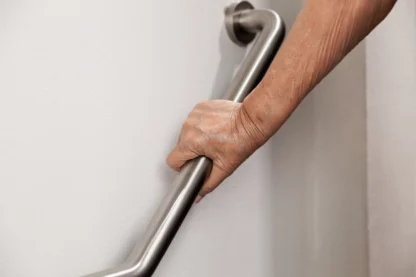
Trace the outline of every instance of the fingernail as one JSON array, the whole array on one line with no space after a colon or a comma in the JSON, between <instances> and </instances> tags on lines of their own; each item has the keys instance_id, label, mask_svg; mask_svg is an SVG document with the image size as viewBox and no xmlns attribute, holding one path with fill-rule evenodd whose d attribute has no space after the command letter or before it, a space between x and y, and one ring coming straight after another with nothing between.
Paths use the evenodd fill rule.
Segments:
<instances>
[{"instance_id":1,"label":"fingernail","mask_svg":"<svg viewBox=\"0 0 416 277\"><path fill-rule=\"evenodd\" d=\"M203 197L200 195L198 195L195 201L196 205L197 204L201 201Z\"/></svg>"}]
</instances>

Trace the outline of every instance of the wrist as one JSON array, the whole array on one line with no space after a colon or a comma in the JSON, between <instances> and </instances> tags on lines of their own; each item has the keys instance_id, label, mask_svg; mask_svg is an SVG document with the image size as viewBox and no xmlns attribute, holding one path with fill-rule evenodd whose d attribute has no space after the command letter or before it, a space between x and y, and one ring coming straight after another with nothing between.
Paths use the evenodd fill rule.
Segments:
<instances>
[{"instance_id":1,"label":"wrist","mask_svg":"<svg viewBox=\"0 0 416 277\"><path fill-rule=\"evenodd\" d=\"M249 140L253 142L253 144L257 147L259 147L265 143L269 138L264 131L259 123L253 120L252 116L243 102L240 107L239 112L239 122L242 127L242 129L245 133Z\"/></svg>"},{"instance_id":2,"label":"wrist","mask_svg":"<svg viewBox=\"0 0 416 277\"><path fill-rule=\"evenodd\" d=\"M273 93L273 91L269 91L262 83L242 102L242 109L247 119L258 131L261 135L263 140L267 140L277 132L290 115L293 109L291 104L286 101L288 99L280 99L284 97L276 97L277 93Z\"/></svg>"}]
</instances>

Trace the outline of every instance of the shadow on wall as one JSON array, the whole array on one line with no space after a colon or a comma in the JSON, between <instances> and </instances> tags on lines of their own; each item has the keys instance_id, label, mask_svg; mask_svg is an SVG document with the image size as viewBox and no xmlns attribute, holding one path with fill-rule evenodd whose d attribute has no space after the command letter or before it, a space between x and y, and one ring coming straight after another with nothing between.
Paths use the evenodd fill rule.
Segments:
<instances>
[{"instance_id":1,"label":"shadow on wall","mask_svg":"<svg viewBox=\"0 0 416 277\"><path fill-rule=\"evenodd\" d=\"M312 189L313 181L310 177L312 169L314 141L314 129L313 125L314 111L314 104L311 97L307 97L298 109L276 135L266 145L270 160L270 179L268 193L271 205L267 216L271 223L272 230L269 234L271 245L267 248L271 251L270 256L277 260L270 261L274 275L289 277L313 276L310 263L312 253L308 252L308 246L313 216L307 209L312 201ZM302 5L302 1L276 1L270 0L270 6L281 15L286 24L288 34Z\"/></svg>"},{"instance_id":2,"label":"shadow on wall","mask_svg":"<svg viewBox=\"0 0 416 277\"><path fill-rule=\"evenodd\" d=\"M361 45L355 50L307 97L282 128L265 147L270 159L269 165L270 181L265 196L271 204L266 216L272 227L265 241L271 257L269 263L273 268L274 276L297 277L304 276L317 277L332 276L345 277L349 276L368 277L366 239L366 176L365 135L366 131L365 120L365 78L364 49ZM279 1L269 0L270 6L282 16L286 23L289 31L304 1Z\"/></svg>"},{"instance_id":3,"label":"shadow on wall","mask_svg":"<svg viewBox=\"0 0 416 277\"><path fill-rule=\"evenodd\" d=\"M235 72L243 60L247 48L242 48L238 49L234 43L229 38L224 26L222 26L220 33L219 44L220 56L221 56L214 82L212 90L211 99L218 99L223 98L223 96L229 86L230 82L233 78Z\"/></svg>"}]
</instances>

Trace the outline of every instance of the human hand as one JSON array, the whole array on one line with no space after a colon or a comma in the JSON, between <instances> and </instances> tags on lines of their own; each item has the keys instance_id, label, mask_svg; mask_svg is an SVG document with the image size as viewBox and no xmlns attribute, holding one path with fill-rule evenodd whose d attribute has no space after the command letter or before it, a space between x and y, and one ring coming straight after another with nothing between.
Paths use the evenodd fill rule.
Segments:
<instances>
[{"instance_id":1,"label":"human hand","mask_svg":"<svg viewBox=\"0 0 416 277\"><path fill-rule=\"evenodd\" d=\"M247 112L242 104L226 100L212 100L203 102L197 105L189 115L182 127L181 133L177 145L167 157L167 164L175 170L179 171L184 164L186 162L200 156L204 156L212 160L213 166L210 174L206 180L196 200L196 204L205 196L216 188L229 176L252 154L262 145L265 143L266 139L250 118Z\"/></svg>"}]
</instances>

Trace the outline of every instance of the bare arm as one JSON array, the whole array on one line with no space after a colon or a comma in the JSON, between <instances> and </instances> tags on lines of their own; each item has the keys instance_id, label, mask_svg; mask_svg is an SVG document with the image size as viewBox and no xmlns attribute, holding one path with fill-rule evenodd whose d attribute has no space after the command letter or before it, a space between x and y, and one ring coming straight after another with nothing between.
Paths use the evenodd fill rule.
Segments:
<instances>
[{"instance_id":1,"label":"bare arm","mask_svg":"<svg viewBox=\"0 0 416 277\"><path fill-rule=\"evenodd\" d=\"M206 101L197 105L188 117L183 126L180 138L177 145L167 158L167 163L177 171L185 162L198 156L205 156L212 159L214 166L199 195L197 202L208 193L212 191L253 153L260 147L278 130L308 93L365 37L384 19L393 7L397 0L307 0L287 37L262 81L246 99L242 104L223 100Z\"/></svg>"},{"instance_id":2,"label":"bare arm","mask_svg":"<svg viewBox=\"0 0 416 277\"><path fill-rule=\"evenodd\" d=\"M393 7L397 0L308 0L299 15L293 27L262 82L245 101L243 106L248 116L266 139L276 132L306 95L371 31L384 19Z\"/></svg>"}]
</instances>

